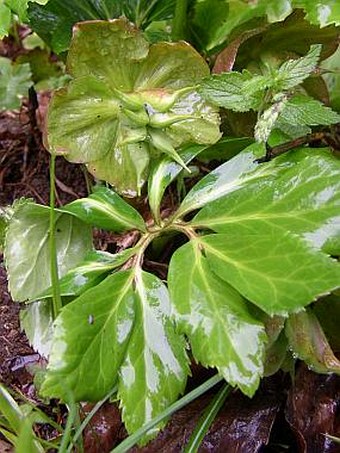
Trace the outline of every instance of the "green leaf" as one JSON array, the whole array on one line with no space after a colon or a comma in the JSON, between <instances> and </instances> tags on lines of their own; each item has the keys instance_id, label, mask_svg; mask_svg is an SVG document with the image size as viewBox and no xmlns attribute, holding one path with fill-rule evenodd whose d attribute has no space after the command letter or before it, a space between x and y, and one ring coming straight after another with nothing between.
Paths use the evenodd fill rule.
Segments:
<instances>
[{"instance_id":1,"label":"green leaf","mask_svg":"<svg viewBox=\"0 0 340 453\"><path fill-rule=\"evenodd\" d=\"M1 2L0 5L0 39L2 39L6 36L7 36L11 26L12 21L12 17L11 12L9 8L5 3Z\"/></svg>"},{"instance_id":2,"label":"green leaf","mask_svg":"<svg viewBox=\"0 0 340 453\"><path fill-rule=\"evenodd\" d=\"M217 275L235 288L246 298L270 315L278 314L284 316L288 313L295 312L308 304L320 296L331 291L339 286L340 278L340 267L338 263L310 246L307 242L301 240L296 236L273 227L263 227L259 230L249 232L248 227L238 224L235 229L228 234L216 234L205 236L200 239L200 245L204 248L209 265Z\"/></svg>"},{"instance_id":3,"label":"green leaf","mask_svg":"<svg viewBox=\"0 0 340 453\"><path fill-rule=\"evenodd\" d=\"M16 59L16 63L29 63L32 74L32 79L35 84L36 91L38 91L40 86L50 83L50 80L55 81L59 79L61 80L66 77L63 73L63 68L61 62L52 61L50 51L46 48L37 48L33 47L32 50L27 51L25 54L19 55ZM30 38L34 35L29 35Z\"/></svg>"},{"instance_id":4,"label":"green leaf","mask_svg":"<svg viewBox=\"0 0 340 453\"><path fill-rule=\"evenodd\" d=\"M178 217L182 216L192 211L202 207L224 196L241 188L245 184L253 179L262 178L272 173L266 166L260 166L255 160L266 152L262 144L252 144L243 151L211 172L203 178L192 188L183 201L176 215Z\"/></svg>"},{"instance_id":5,"label":"green leaf","mask_svg":"<svg viewBox=\"0 0 340 453\"><path fill-rule=\"evenodd\" d=\"M160 222L160 214L159 210L161 205L162 198L166 189L177 176L183 171L183 166L168 157L161 157L152 165L148 182L148 190L149 204L152 212L157 222ZM190 145L180 150L181 157L186 165L190 163L194 158L208 147L204 145Z\"/></svg>"},{"instance_id":6,"label":"green leaf","mask_svg":"<svg viewBox=\"0 0 340 453\"><path fill-rule=\"evenodd\" d=\"M12 396L2 384L0 384L0 413L5 417L9 424L12 430L17 433L20 429L21 424L23 416L19 406Z\"/></svg>"},{"instance_id":7,"label":"green leaf","mask_svg":"<svg viewBox=\"0 0 340 453\"><path fill-rule=\"evenodd\" d=\"M188 370L183 338L176 334L170 316L170 304L166 286L152 274L127 270L112 274L94 288L89 290L63 308L55 323L52 349L46 379L43 384L42 393L47 396L59 397L67 400L70 392L76 401L87 400L97 400L103 398L119 379L119 395L123 409L123 418L129 433L139 428L173 402L184 389Z\"/></svg>"},{"instance_id":8,"label":"green leaf","mask_svg":"<svg viewBox=\"0 0 340 453\"><path fill-rule=\"evenodd\" d=\"M332 348L335 352L340 352L340 339L338 326L339 322L340 312L340 295L332 294L324 298L320 299L313 305L312 309L318 320L321 325L322 329L325 333L326 337L330 344Z\"/></svg>"},{"instance_id":9,"label":"green leaf","mask_svg":"<svg viewBox=\"0 0 340 453\"><path fill-rule=\"evenodd\" d=\"M206 46L208 51L213 52L217 46L221 46L230 36L234 36L237 31L249 28L255 26L252 24L262 24L279 22L278 27L285 18L284 24L289 21L292 16L288 17L295 8L302 8L306 14L306 24L309 25L309 23L319 25L315 28L325 27L331 24L340 25L340 8L337 0L323 0L318 2L311 0L261 0L251 3L240 0L235 0L228 3L228 7L227 11L220 10L220 16L218 20L206 25L209 30L209 42ZM208 0L198 3L206 3L209 9L210 1ZM304 30L299 30L304 38ZM199 28L193 31L200 32ZM197 25L199 26L202 22L201 20ZM288 35L288 39L293 38ZM206 30L203 37L207 34ZM248 26L247 22L251 23Z\"/></svg>"},{"instance_id":10,"label":"green leaf","mask_svg":"<svg viewBox=\"0 0 340 453\"><path fill-rule=\"evenodd\" d=\"M255 26L263 26L263 31L247 39L246 44L242 45L238 52L235 68L239 69L243 68L247 68L260 75L264 68L276 69L286 58L297 58L307 54L313 44L322 44L322 50L320 60L327 58L335 50L334 43L336 41L338 32L336 26L330 26L322 28L316 25L313 25L304 19L304 10L298 9L281 22L266 26L262 19L258 24L255 21ZM253 29L254 25L250 23L245 30ZM240 29L236 34L243 33Z\"/></svg>"},{"instance_id":11,"label":"green leaf","mask_svg":"<svg viewBox=\"0 0 340 453\"><path fill-rule=\"evenodd\" d=\"M119 192L131 197L140 194L143 185L148 176L150 158L165 153L183 165L179 149L188 143L209 144L214 143L220 138L219 117L216 109L204 101L197 91L197 83L209 73L209 67L201 56L186 43L160 43L149 46L140 31L124 19L119 19L109 22L87 22L76 25L72 43L68 56L68 69L74 79L67 88L57 91L51 103L48 116L48 145L51 153L62 154L70 161L86 163L90 172L112 184Z\"/></svg>"},{"instance_id":12,"label":"green leaf","mask_svg":"<svg viewBox=\"0 0 340 453\"><path fill-rule=\"evenodd\" d=\"M119 253L113 255L107 252L99 251L98 250L89 252L85 257L84 261L80 263L67 272L59 281L60 292L62 297L73 296L79 296L87 290L101 282L107 275L111 271L121 266L133 256L136 252L138 248L134 248L126 249ZM35 298L41 300L53 297L53 287L52 286Z\"/></svg>"},{"instance_id":13,"label":"green leaf","mask_svg":"<svg viewBox=\"0 0 340 453\"><path fill-rule=\"evenodd\" d=\"M53 331L52 327L53 319L53 312L51 300L47 299L48 300L38 301L31 303L20 312L20 327L24 330L27 337L32 348L45 358L48 358L51 348Z\"/></svg>"},{"instance_id":14,"label":"green leaf","mask_svg":"<svg viewBox=\"0 0 340 453\"><path fill-rule=\"evenodd\" d=\"M162 0L154 0L151 2L148 0L102 0L99 2L96 0L75 0L71 3L68 3L63 0L50 0L47 5L43 6L30 3L28 11L31 26L57 54L67 50L70 44L73 26L77 23L88 20L105 19L111 19L123 16L127 17L130 21L136 23L139 28L145 29L148 25L154 21L162 21L168 19L172 16L175 4L175 0L170 0L165 2Z\"/></svg>"},{"instance_id":15,"label":"green leaf","mask_svg":"<svg viewBox=\"0 0 340 453\"><path fill-rule=\"evenodd\" d=\"M5 252L6 264L9 277L9 286L13 299L17 301L23 301L34 298L51 286L49 234L50 210L46 207L29 202L18 207L9 224L6 236ZM91 229L75 218L67 214L56 212L56 241L58 268L60 277L83 260L86 254L92 247Z\"/></svg>"},{"instance_id":16,"label":"green leaf","mask_svg":"<svg viewBox=\"0 0 340 453\"><path fill-rule=\"evenodd\" d=\"M219 15L217 22L206 24L206 28L209 28L209 40L206 46L208 51L213 51L214 48L223 44L236 28L237 29L248 22L257 18L263 18L262 22L266 23L265 19L266 15L269 22L281 21L287 17L291 11L290 1L282 0L261 0L251 3L240 0L235 0L231 2L220 2L221 5L218 11ZM204 19L197 14L198 27L202 25ZM211 9L211 2L207 0L205 2L208 10Z\"/></svg>"},{"instance_id":17,"label":"green leaf","mask_svg":"<svg viewBox=\"0 0 340 453\"><path fill-rule=\"evenodd\" d=\"M290 315L286 322L285 331L293 354L300 359L306 362L308 366L318 373L332 373L340 374L340 362L335 356L319 323L317 318L311 310L307 309L306 311Z\"/></svg>"},{"instance_id":18,"label":"green leaf","mask_svg":"<svg viewBox=\"0 0 340 453\"><path fill-rule=\"evenodd\" d=\"M78 23L73 30L73 36L68 56L67 64L69 73L75 78L91 75L104 81L109 88L114 88L125 91L129 91L133 90L139 71L140 65L148 55L149 45L141 33L130 23L126 20L122 19L117 19L110 22L104 21ZM106 87L102 85L104 91Z\"/></svg>"},{"instance_id":19,"label":"green leaf","mask_svg":"<svg viewBox=\"0 0 340 453\"><path fill-rule=\"evenodd\" d=\"M324 105L321 102L307 96L301 95L296 95L286 103L281 114L282 120L292 126L307 125L311 126L322 125L328 125L340 122L340 115Z\"/></svg>"},{"instance_id":20,"label":"green leaf","mask_svg":"<svg viewBox=\"0 0 340 453\"><path fill-rule=\"evenodd\" d=\"M159 130L155 130L149 129L149 138L152 145L155 149L162 152L171 158L185 169L188 171L190 171L172 145L170 140L164 132Z\"/></svg>"},{"instance_id":21,"label":"green leaf","mask_svg":"<svg viewBox=\"0 0 340 453\"><path fill-rule=\"evenodd\" d=\"M315 71L320 57L322 46L320 45L312 45L308 53L304 56L300 58L296 59L291 59L283 63L278 70L276 75L278 86L281 90L288 90L302 83L305 79L309 77L311 73Z\"/></svg>"},{"instance_id":22,"label":"green leaf","mask_svg":"<svg viewBox=\"0 0 340 453\"><path fill-rule=\"evenodd\" d=\"M0 110L12 109L16 109L20 107L22 97L27 95L29 87L32 85L30 68L29 64L12 64L8 58L0 57Z\"/></svg>"},{"instance_id":23,"label":"green leaf","mask_svg":"<svg viewBox=\"0 0 340 453\"><path fill-rule=\"evenodd\" d=\"M55 321L52 345L47 375L42 387L42 393L47 396L53 396L67 400L70 390L76 401L88 400L97 401L104 397L117 381L117 374L126 352L134 322L134 298L132 286L133 274L130 270L112 274L95 287L90 289L62 309L61 313Z\"/></svg>"},{"instance_id":24,"label":"green leaf","mask_svg":"<svg viewBox=\"0 0 340 453\"><path fill-rule=\"evenodd\" d=\"M92 194L85 198L77 199L60 209L73 215L80 219L91 226L111 231L120 232L128 231L133 229L137 229L141 231L145 231L145 224L143 219L139 213L130 205L126 202L113 191L105 187L97 187Z\"/></svg>"},{"instance_id":25,"label":"green leaf","mask_svg":"<svg viewBox=\"0 0 340 453\"><path fill-rule=\"evenodd\" d=\"M22 22L26 22L27 24L27 14L28 4L29 2L34 3L36 3L40 5L44 5L49 1L47 0L5 0L5 5L6 3L14 13L18 16L20 21Z\"/></svg>"},{"instance_id":26,"label":"green leaf","mask_svg":"<svg viewBox=\"0 0 340 453\"><path fill-rule=\"evenodd\" d=\"M202 0L194 3L193 12L192 11L193 17L191 26L194 30L194 36L199 46L199 48L204 50L209 48L214 41L216 33L222 25L223 26L225 21L228 16L229 8L229 2L222 0Z\"/></svg>"},{"instance_id":27,"label":"green leaf","mask_svg":"<svg viewBox=\"0 0 340 453\"><path fill-rule=\"evenodd\" d=\"M340 6L338 0L323 0L315 2L308 0L293 0L294 6L300 8L302 7L306 13L306 18L313 24L318 24L321 28L331 24L340 25Z\"/></svg>"},{"instance_id":28,"label":"green leaf","mask_svg":"<svg viewBox=\"0 0 340 453\"><path fill-rule=\"evenodd\" d=\"M252 317L248 310L246 301L230 286L224 281L220 279L212 272L206 259L200 249L201 242L192 240L176 251L171 260L168 281L171 298L174 308L174 314L179 330L189 338L194 359L206 367L216 367L220 374L233 386L238 386L247 396L253 396L259 384L263 371L263 356L266 337L263 325Z\"/></svg>"},{"instance_id":29,"label":"green leaf","mask_svg":"<svg viewBox=\"0 0 340 453\"><path fill-rule=\"evenodd\" d=\"M35 438L32 427L32 421L28 418L24 417L21 424L15 444L15 453L44 453L45 450L39 442Z\"/></svg>"},{"instance_id":30,"label":"green leaf","mask_svg":"<svg viewBox=\"0 0 340 453\"><path fill-rule=\"evenodd\" d=\"M262 83L262 78L259 79L258 83L252 86L247 89L247 82L252 81L252 74L247 71L241 73L234 71L211 76L203 80L200 84L199 91L203 98L215 105L239 112L245 112L251 110L256 110L260 108L262 97L262 91L265 87Z\"/></svg>"},{"instance_id":31,"label":"green leaf","mask_svg":"<svg viewBox=\"0 0 340 453\"><path fill-rule=\"evenodd\" d=\"M280 228L282 232L289 231L298 234L313 244L317 248L321 248L328 253L336 255L340 239L340 218L339 214L340 198L340 161L327 150L301 149L283 155L266 164L261 165L254 171L244 175L234 182L233 192L229 187L229 193L204 207L196 216L192 222L193 226L203 228L208 228L220 233L235 233L239 226L247 229L252 234L272 226ZM228 176L229 169L248 157L246 151L215 170L217 174ZM202 180L201 199L208 196L211 191L208 176ZM260 171L261 177L256 178L256 171ZM192 191L199 194L194 187Z\"/></svg>"},{"instance_id":32,"label":"green leaf","mask_svg":"<svg viewBox=\"0 0 340 453\"><path fill-rule=\"evenodd\" d=\"M230 159L250 145L254 142L253 138L249 137L244 137L226 136L221 139L216 143L208 147L200 154L198 159L203 162L209 162L215 160L224 162Z\"/></svg>"},{"instance_id":33,"label":"green leaf","mask_svg":"<svg viewBox=\"0 0 340 453\"><path fill-rule=\"evenodd\" d=\"M121 401L123 421L129 432L133 432L148 422L178 398L185 388L187 374L189 373L184 341L175 331L173 323L170 319L170 302L168 292L164 284L155 276L142 271L137 271L135 296L136 300L136 319L126 356L120 371L118 394ZM162 423L147 433L144 442L155 434L166 423Z\"/></svg>"},{"instance_id":34,"label":"green leaf","mask_svg":"<svg viewBox=\"0 0 340 453\"><path fill-rule=\"evenodd\" d=\"M123 145L112 152L107 153L104 157L88 163L88 169L95 177L108 182L119 192L126 197L135 197L141 195L141 190L146 181L148 176L150 157L147 145L143 143Z\"/></svg>"}]
</instances>

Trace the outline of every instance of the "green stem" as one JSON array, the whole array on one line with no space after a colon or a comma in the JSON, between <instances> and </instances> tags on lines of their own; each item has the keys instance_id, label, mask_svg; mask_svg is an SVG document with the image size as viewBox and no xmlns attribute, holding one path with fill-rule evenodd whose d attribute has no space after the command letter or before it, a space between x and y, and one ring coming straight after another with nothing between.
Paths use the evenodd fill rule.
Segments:
<instances>
[{"instance_id":1,"label":"green stem","mask_svg":"<svg viewBox=\"0 0 340 453\"><path fill-rule=\"evenodd\" d=\"M66 453L67 451L67 445L69 444L72 430L77 416L78 410L77 404L73 402L69 406L69 410L66 424L64 432L59 449L58 448L58 453Z\"/></svg>"},{"instance_id":2,"label":"green stem","mask_svg":"<svg viewBox=\"0 0 340 453\"><path fill-rule=\"evenodd\" d=\"M184 451L184 453L196 453L198 450L205 436L219 411L223 405L227 397L231 393L232 387L227 384L225 384L212 400L211 402L205 410L202 416L199 421L196 425L194 430Z\"/></svg>"},{"instance_id":3,"label":"green stem","mask_svg":"<svg viewBox=\"0 0 340 453\"><path fill-rule=\"evenodd\" d=\"M73 437L73 438L70 443L67 450L67 453L71 453L72 451L73 446L81 436L84 430L89 423L92 418L97 412L100 408L111 396L117 392L117 386L115 386L106 396L105 398L98 402L96 404L83 420L81 424L78 428Z\"/></svg>"},{"instance_id":4,"label":"green stem","mask_svg":"<svg viewBox=\"0 0 340 453\"><path fill-rule=\"evenodd\" d=\"M188 0L176 0L175 12L172 24L172 40L177 41L182 40L186 38L187 16Z\"/></svg>"},{"instance_id":5,"label":"green stem","mask_svg":"<svg viewBox=\"0 0 340 453\"><path fill-rule=\"evenodd\" d=\"M55 164L56 156L51 154L50 165L50 226L49 230L50 234L49 240L50 256L50 261L51 279L53 294L53 315L54 319L57 317L62 306L59 283L58 270L57 258L56 241L55 232L56 234L55 203Z\"/></svg>"},{"instance_id":6,"label":"green stem","mask_svg":"<svg viewBox=\"0 0 340 453\"><path fill-rule=\"evenodd\" d=\"M77 404L77 409L76 416L74 422L74 428L77 432L79 430L81 425L80 410L80 406L81 405ZM82 439L81 435L76 441L77 449L76 448L77 453L84 453L83 437ZM72 442L70 439L70 443Z\"/></svg>"},{"instance_id":7,"label":"green stem","mask_svg":"<svg viewBox=\"0 0 340 453\"><path fill-rule=\"evenodd\" d=\"M189 393L171 405L160 414L140 428L133 434L127 438L111 451L111 453L124 453L128 451L151 429L170 416L175 412L180 409L184 407L213 387L218 383L222 381L223 377L216 375L211 378Z\"/></svg>"},{"instance_id":8,"label":"green stem","mask_svg":"<svg viewBox=\"0 0 340 453\"><path fill-rule=\"evenodd\" d=\"M21 46L21 42L18 29L19 24L15 19L13 12L11 15L12 31L12 35L14 39L16 44L19 46Z\"/></svg>"}]
</instances>

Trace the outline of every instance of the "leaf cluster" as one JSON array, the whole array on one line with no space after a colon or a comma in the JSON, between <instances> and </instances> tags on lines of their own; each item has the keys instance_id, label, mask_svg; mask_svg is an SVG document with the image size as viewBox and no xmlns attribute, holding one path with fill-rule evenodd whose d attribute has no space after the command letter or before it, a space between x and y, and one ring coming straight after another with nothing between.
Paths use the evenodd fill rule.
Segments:
<instances>
[{"instance_id":1,"label":"leaf cluster","mask_svg":"<svg viewBox=\"0 0 340 453\"><path fill-rule=\"evenodd\" d=\"M269 372L265 361L274 349L281 348L280 362L289 354L289 348L320 372L339 371L339 366L316 317L310 312L295 314L320 296L333 290L339 285L340 271L338 263L329 256L339 253L339 162L326 149L310 154L303 149L265 164L255 163L263 148L259 145L252 145L198 182L187 195L174 215L153 225L147 225L137 211L110 189L101 186L91 195L56 210L56 233L61 293L64 305L53 326L50 300L53 294L48 264L49 208L27 203L18 207L8 228L5 252L12 296L19 301L30 300L22 322L35 347L43 354L49 356L49 365L42 389L43 395L67 400L70 393L77 401L101 399L117 382L123 417L129 432L133 432L161 412L184 391L189 369L184 337L188 338L194 359L207 367L215 367L228 382L250 396L256 391L261 377ZM170 261L167 286L155 275L143 270L143 257L150 243L158 237L179 232L190 239L175 252ZM140 238L134 246L114 255L92 250L89 227L107 228L119 233L137 230ZM163 181L163 187L169 183L169 171L175 164L180 172L181 166L166 157L160 169L151 176ZM283 320L273 334L268 331L273 315ZM328 359L317 351L321 340L329 351ZM302 329L306 332L303 343L295 334ZM189 212L198 212L190 221L185 221ZM156 213L160 203L155 198ZM51 333L53 341L45 342ZM152 430L145 440L157 432Z\"/></svg>"},{"instance_id":2,"label":"leaf cluster","mask_svg":"<svg viewBox=\"0 0 340 453\"><path fill-rule=\"evenodd\" d=\"M312 45L306 56L296 59L292 59L285 61L276 68L268 64L263 66L263 74L254 74L245 69L241 72L233 71L211 76L201 82L200 92L205 99L214 104L238 112L246 112L250 110L258 112L258 119L255 126L254 137L259 142L267 142L271 132L275 127L285 131L296 128L304 133L308 133L312 131L308 126L327 125L334 124L340 121L340 116L324 105L301 91L300 85L316 70L321 51L322 45Z\"/></svg>"},{"instance_id":3,"label":"leaf cluster","mask_svg":"<svg viewBox=\"0 0 340 453\"><path fill-rule=\"evenodd\" d=\"M322 29L314 25L339 24L339 9L333 1L321 2L329 13L326 19L313 2L293 1L276 2L212 1L181 2L93 1L67 3L51 0L46 5L30 4L28 14L32 26L58 52L68 51L66 63L71 82L55 92L48 111L46 142L53 164L58 154L75 163L83 163L99 181L90 195L58 208L53 207L53 183L51 207L42 206L28 200L16 204L7 216L0 216L0 232L13 300L24 303L21 322L33 347L49 360L41 391L44 396L64 400L72 410L76 401L99 401L116 388L123 419L129 433L142 432L141 444L147 442L164 426L169 409L185 390L191 360L217 370L218 376L250 397L257 391L261 378L293 364L298 357L319 373L340 373L340 364L334 353L336 342L335 327L320 307L330 306L333 318L338 317L340 270L337 258L340 254L340 161L330 149L302 147L260 164L267 143L279 131L279 141L309 132L312 126L331 125L339 121L339 115L321 102L314 86L324 86L316 74L320 60L334 51L335 26ZM110 254L93 248L93 228L129 236L129 246ZM241 117L247 120L256 112L254 140L241 134L221 139L220 123L224 131ZM173 209L162 209L170 184L188 177L190 190L177 196ZM164 36L164 26L170 24L177 33L185 33L201 54L186 42L159 42L158 30ZM306 25L308 41L294 40L291 54L281 35ZM19 87L28 79L5 60L3 66L9 75L3 88L14 81ZM138 212L128 198L145 195L150 211ZM202 55L216 52L225 46L213 65L221 73L210 75L210 68ZM159 264L166 273L157 273L158 249L170 245L171 254ZM101 21L123 14L144 30L145 34L125 18ZM208 420L220 405L218 398L208 412ZM60 294L62 308L55 314L56 294ZM152 273L145 264L148 258L157 265ZM247 51L247 44L263 42L263 46L253 46ZM77 21L72 40L70 44L70 29ZM241 63L253 51L249 64ZM10 105L19 105L16 93ZM216 27L206 27L207 20L216 23Z\"/></svg>"}]
</instances>

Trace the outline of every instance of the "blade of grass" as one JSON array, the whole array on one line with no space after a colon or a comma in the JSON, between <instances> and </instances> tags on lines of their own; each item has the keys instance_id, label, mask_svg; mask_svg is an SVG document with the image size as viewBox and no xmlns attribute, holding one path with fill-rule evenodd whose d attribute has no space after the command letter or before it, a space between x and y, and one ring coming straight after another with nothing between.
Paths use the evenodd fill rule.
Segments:
<instances>
[{"instance_id":1,"label":"blade of grass","mask_svg":"<svg viewBox=\"0 0 340 453\"><path fill-rule=\"evenodd\" d=\"M202 384L168 407L164 411L127 438L111 451L111 453L125 453L137 443L147 432L166 418L167 418L175 412L188 404L223 380L223 376L215 375Z\"/></svg>"},{"instance_id":2,"label":"blade of grass","mask_svg":"<svg viewBox=\"0 0 340 453\"><path fill-rule=\"evenodd\" d=\"M75 444L82 434L84 430L92 418L100 408L107 400L111 398L111 396L117 392L117 386L115 386L105 397L105 398L98 402L96 404L84 419L79 427L75 433L68 447L67 452L67 453L71 453L72 451L73 445Z\"/></svg>"},{"instance_id":3,"label":"blade of grass","mask_svg":"<svg viewBox=\"0 0 340 453\"><path fill-rule=\"evenodd\" d=\"M70 442L71 432L74 426L75 421L77 416L78 406L76 403L73 402L69 404L69 410L66 424L65 429L63 434L58 452L59 453L66 453L67 446Z\"/></svg>"},{"instance_id":4,"label":"blade of grass","mask_svg":"<svg viewBox=\"0 0 340 453\"><path fill-rule=\"evenodd\" d=\"M190 438L184 451L184 453L196 453L198 450L205 436L219 411L223 405L227 397L230 393L232 389L231 385L225 384L221 389L215 396L207 407L204 412L197 424Z\"/></svg>"},{"instance_id":5,"label":"blade of grass","mask_svg":"<svg viewBox=\"0 0 340 453\"><path fill-rule=\"evenodd\" d=\"M335 443L340 444L340 438L327 434L324 434L325 437L330 440L334 442Z\"/></svg>"},{"instance_id":6,"label":"blade of grass","mask_svg":"<svg viewBox=\"0 0 340 453\"><path fill-rule=\"evenodd\" d=\"M8 391L0 383L0 411L5 418L8 422L11 428L15 432L19 432L23 417L22 411L21 411L19 406Z\"/></svg>"}]
</instances>

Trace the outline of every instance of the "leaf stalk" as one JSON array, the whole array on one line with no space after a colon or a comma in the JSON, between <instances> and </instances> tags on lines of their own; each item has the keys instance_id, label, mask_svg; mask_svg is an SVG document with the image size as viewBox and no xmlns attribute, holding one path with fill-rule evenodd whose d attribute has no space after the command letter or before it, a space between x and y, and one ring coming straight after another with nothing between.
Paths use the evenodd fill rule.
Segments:
<instances>
[{"instance_id":1,"label":"leaf stalk","mask_svg":"<svg viewBox=\"0 0 340 453\"><path fill-rule=\"evenodd\" d=\"M62 307L62 304L60 291L58 271L57 257L56 242L56 227L55 204L55 166L56 156L51 154L50 165L50 214L49 237L50 259L50 263L51 279L53 296L52 300L53 310L53 318L55 319L58 315Z\"/></svg>"}]
</instances>

